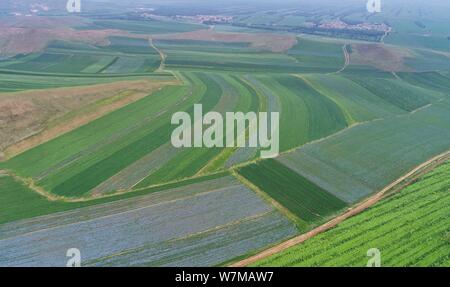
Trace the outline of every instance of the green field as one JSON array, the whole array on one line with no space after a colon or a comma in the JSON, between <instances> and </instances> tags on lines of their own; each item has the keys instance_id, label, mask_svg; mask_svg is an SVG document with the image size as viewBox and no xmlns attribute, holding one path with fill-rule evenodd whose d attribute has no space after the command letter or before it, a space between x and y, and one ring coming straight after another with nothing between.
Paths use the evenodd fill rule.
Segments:
<instances>
[{"instance_id":1,"label":"green field","mask_svg":"<svg viewBox=\"0 0 450 287\"><path fill-rule=\"evenodd\" d=\"M346 203L296 173L285 166L274 160L267 160L243 167L238 170L239 174L255 184L261 190L266 193L294 214L300 219L299 225L304 228L319 222L336 213L346 207Z\"/></svg>"},{"instance_id":2,"label":"green field","mask_svg":"<svg viewBox=\"0 0 450 287\"><path fill-rule=\"evenodd\" d=\"M7 61L0 62L0 69L11 71L19 71L50 74L97 74L101 73L108 74L121 74L148 73L157 69L160 64L160 55L150 45L148 39L144 39L121 37L111 37L109 46L97 46L86 44L73 42L55 41L49 44L45 51L39 53L24 55L18 55Z\"/></svg>"},{"instance_id":3,"label":"green field","mask_svg":"<svg viewBox=\"0 0 450 287\"><path fill-rule=\"evenodd\" d=\"M369 259L366 254L369 249L376 248L381 251L381 263L383 267L394 266L450 266L450 229L450 219L448 215L450 211L450 164L446 163L428 174L421 177L418 181L407 187L397 194L383 200L368 210L343 222L333 229L318 235L300 245L288 249L278 254L256 263L255 266L357 266L364 267Z\"/></svg>"},{"instance_id":4,"label":"green field","mask_svg":"<svg viewBox=\"0 0 450 287\"><path fill-rule=\"evenodd\" d=\"M123 30L135 33L146 34L160 34L169 33L186 32L198 30L207 28L206 26L202 25L183 23L164 21L141 21L123 20L116 19L112 20L95 20L91 23L83 26L79 26L78 29L84 30L91 29L97 29L101 30L106 29L116 29Z\"/></svg>"},{"instance_id":5,"label":"green field","mask_svg":"<svg viewBox=\"0 0 450 287\"><path fill-rule=\"evenodd\" d=\"M7 175L0 175L0 197L1 201L4 205L0 212L0 224L3 224L50 214L65 211L106 203L163 191L169 189L177 188L214 179L220 178L227 175L225 172L212 175L193 179L146 189L142 189L129 193L83 202L70 202L50 201L45 197L40 195L30 188L24 183Z\"/></svg>"},{"instance_id":6,"label":"green field","mask_svg":"<svg viewBox=\"0 0 450 287\"><path fill-rule=\"evenodd\" d=\"M325 7L266 11L239 10L231 21L235 24L198 24L197 16L183 17L179 15L149 16L139 9L107 15L80 15L85 20L65 19L76 32L110 29L111 35L103 45L51 39L42 51L0 58L0 113L0 128L28 109L27 101L13 92L27 91L22 97L39 90L136 80L173 81L168 85L148 92L136 86L139 97L111 104L111 110L103 111L93 103L89 108L93 115L97 110L101 115L70 130L56 135L0 163L0 231L11 234L30 229L30 233L21 234L24 240L50 242L31 231L52 223L64 232L79 228L88 236L95 230L82 213L87 212L101 228L102 240L126 241L127 250L119 246L99 255L94 247L88 265L130 264L135 266L189 264L215 265L252 254L301 233L307 232L382 189L427 160L450 149L450 66L447 30L441 27L447 14L422 10L413 5L410 13L387 4L385 14L367 15L350 7L331 13ZM384 200L369 210L344 222L334 229L258 264L264 266L365 266L368 248L380 248L385 266L449 266L448 192L450 167L447 163L399 193ZM260 148L175 148L171 142L173 113L184 111L193 116L195 104L203 104L203 112L278 112L280 116L280 155L273 159L260 159ZM401 70L392 73L352 57L352 46L377 39L376 35L309 30L312 26L337 20L359 23L390 23L392 30L384 39L386 49L373 49L371 56L400 62ZM270 34L291 36L298 43L281 51L270 45ZM141 234L135 238L115 237L108 232L109 220L124 233L118 235ZM167 224L173 226L148 235L145 228L158 228ZM175 34L210 28L208 33ZM26 142L34 137L34 133L24 133ZM224 15L232 15L237 7L230 7ZM422 14L422 21L414 21L415 13ZM10 240L20 252L20 241ZM214 38L221 31L233 33ZM71 115L63 114L52 123ZM392 54L397 48L403 55Z\"/></svg>"},{"instance_id":7,"label":"green field","mask_svg":"<svg viewBox=\"0 0 450 287\"><path fill-rule=\"evenodd\" d=\"M220 70L238 72L248 72L252 71L263 72L334 72L340 69L344 64L344 54L341 45L302 38L298 38L298 44L287 51L282 53L277 53L266 51L252 47L249 43L231 43L185 40L159 40L155 41L156 46L168 55L167 66L174 69L185 69Z\"/></svg>"}]
</instances>

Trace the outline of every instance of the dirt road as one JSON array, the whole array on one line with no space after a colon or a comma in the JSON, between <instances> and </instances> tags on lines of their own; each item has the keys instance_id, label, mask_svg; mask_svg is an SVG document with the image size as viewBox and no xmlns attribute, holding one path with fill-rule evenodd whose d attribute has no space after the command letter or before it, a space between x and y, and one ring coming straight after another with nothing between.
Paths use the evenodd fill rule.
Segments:
<instances>
[{"instance_id":1,"label":"dirt road","mask_svg":"<svg viewBox=\"0 0 450 287\"><path fill-rule=\"evenodd\" d=\"M347 44L346 44L342 47L345 59L345 61L344 65L341 69L334 73L340 73L344 71L349 65L350 63L350 55L347 48Z\"/></svg>"},{"instance_id":2,"label":"dirt road","mask_svg":"<svg viewBox=\"0 0 450 287\"><path fill-rule=\"evenodd\" d=\"M450 150L423 163L395 181L387 186L382 190L364 201L349 209L344 213L324 224L306 233L291 239L253 256L230 265L230 267L242 267L247 266L255 262L273 255L294 246L300 244L309 239L336 226L345 220L362 212L377 203L387 195L400 190L411 183L415 179L446 160L450 158Z\"/></svg>"}]
</instances>

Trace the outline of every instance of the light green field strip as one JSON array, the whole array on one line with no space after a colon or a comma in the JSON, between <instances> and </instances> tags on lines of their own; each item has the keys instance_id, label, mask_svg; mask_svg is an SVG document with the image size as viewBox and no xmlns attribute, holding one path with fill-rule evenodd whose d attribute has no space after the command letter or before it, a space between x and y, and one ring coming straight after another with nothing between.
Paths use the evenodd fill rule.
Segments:
<instances>
[{"instance_id":1,"label":"light green field strip","mask_svg":"<svg viewBox=\"0 0 450 287\"><path fill-rule=\"evenodd\" d=\"M184 109L194 103L197 98L188 95L189 87L170 87L110 114L102 118L16 157L7 163L8 168L14 169L18 168L18 174L27 177L34 177L41 180L41 184L50 190L60 184L104 159L149 133L153 132L170 121L170 115L175 111ZM136 151L145 152L145 149L136 148ZM107 167L114 169L114 165ZM28 164L23 166L20 162ZM20 166L26 168L21 170ZM126 161L121 163L126 164Z\"/></svg>"},{"instance_id":2,"label":"light green field strip","mask_svg":"<svg viewBox=\"0 0 450 287\"><path fill-rule=\"evenodd\" d=\"M398 194L385 199L370 209L341 223L335 228L319 235L305 242L259 262L254 265L259 266L365 266L370 258L365 255L370 248L378 248L381 253L381 266L449 266L450 244L449 240L450 212L450 164L446 163L423 177L417 182L407 187Z\"/></svg>"},{"instance_id":3,"label":"light green field strip","mask_svg":"<svg viewBox=\"0 0 450 287\"><path fill-rule=\"evenodd\" d=\"M217 76L213 79L218 82L223 92L223 95L217 105L213 110L222 114L225 119L226 112L239 111L245 112L252 111L256 112L256 97L247 90L243 89L242 84L233 77L222 73L220 76ZM222 169L225 167L225 163L232 155L237 148L223 148L219 153L206 164L203 168L199 170L197 174L204 174ZM224 134L225 140L228 135Z\"/></svg>"},{"instance_id":4,"label":"light green field strip","mask_svg":"<svg viewBox=\"0 0 450 287\"><path fill-rule=\"evenodd\" d=\"M422 88L418 86L412 85L398 78L391 79L360 77L350 77L353 81L357 82L360 86L364 87L379 98L408 112L411 112L434 102L441 100L444 96L443 94L427 89Z\"/></svg>"},{"instance_id":5,"label":"light green field strip","mask_svg":"<svg viewBox=\"0 0 450 287\"><path fill-rule=\"evenodd\" d=\"M116 29L128 31L133 33L142 34L158 34L175 33L188 32L197 30L206 29L207 26L200 24L182 23L174 21L158 21L160 20L144 21L126 20L120 19L96 19L91 23L85 26L77 27L81 30L90 29L97 29L101 30L108 29Z\"/></svg>"},{"instance_id":6,"label":"light green field strip","mask_svg":"<svg viewBox=\"0 0 450 287\"><path fill-rule=\"evenodd\" d=\"M173 76L169 74L156 73L148 74L145 76L128 76L106 77L103 76L99 77L95 76L91 77L82 77L66 75L67 76L42 74L28 75L25 74L21 75L9 72L4 72L0 71L0 97L3 92L15 92L27 90L46 89L53 88L81 86L108 83L116 81L137 80L142 80L151 79L164 81L173 80Z\"/></svg>"},{"instance_id":7,"label":"light green field strip","mask_svg":"<svg viewBox=\"0 0 450 287\"><path fill-rule=\"evenodd\" d=\"M159 169L155 171L139 183L136 187L143 187L170 181L191 177L197 174L201 174L214 171L220 168L229 155L228 149L218 148L209 149L207 148L185 148L180 150L176 156ZM214 107L209 107L213 110L222 113L236 110L245 112L257 109L258 101L257 96L235 78L225 75L215 74L211 74L209 81L217 87L213 91L211 88L211 93L220 93L220 97ZM210 109L203 106L204 114Z\"/></svg>"},{"instance_id":8,"label":"light green field strip","mask_svg":"<svg viewBox=\"0 0 450 287\"><path fill-rule=\"evenodd\" d=\"M160 169L164 169L167 163L170 167L170 162L181 162L178 155L186 157L182 149L177 149L172 146L171 143L166 143L157 149L121 171L109 179L102 183L91 192L95 194L114 191L121 189L128 189L136 185L143 186L151 183L144 179ZM212 75L211 79L221 86L222 91L222 95L213 110L222 113L233 110L240 96L236 92L233 87L229 85L224 76ZM206 154L207 150L201 152L196 150L197 154ZM166 180L170 181L177 178L169 178ZM194 158L194 150L192 153L192 158ZM158 184L161 182L154 182L154 184Z\"/></svg>"},{"instance_id":9,"label":"light green field strip","mask_svg":"<svg viewBox=\"0 0 450 287\"><path fill-rule=\"evenodd\" d=\"M166 143L129 166L125 168L93 189L90 193L94 196L116 191L129 189L137 184L150 174L160 168L178 154L180 150L173 147L171 143Z\"/></svg>"},{"instance_id":10,"label":"light green field strip","mask_svg":"<svg viewBox=\"0 0 450 287\"><path fill-rule=\"evenodd\" d=\"M399 77L405 81L413 85L419 86L425 89L430 90L438 91L447 95L449 94L450 86L450 74L431 72L429 73L398 73Z\"/></svg>"},{"instance_id":11,"label":"light green field strip","mask_svg":"<svg viewBox=\"0 0 450 287\"><path fill-rule=\"evenodd\" d=\"M95 63L89 66L82 70L81 69L81 73L98 73L102 71L103 71L103 69L109 65L118 58L114 56L105 56L103 57L102 57Z\"/></svg>"},{"instance_id":12,"label":"light green field strip","mask_svg":"<svg viewBox=\"0 0 450 287\"><path fill-rule=\"evenodd\" d=\"M355 202L382 188L421 163L434 156L448 150L450 143L450 117L448 112L449 102L441 102L409 114L363 124L351 128L317 143L305 146L292 153L284 155L279 159L284 164L336 196L350 203Z\"/></svg>"},{"instance_id":13,"label":"light green field strip","mask_svg":"<svg viewBox=\"0 0 450 287\"><path fill-rule=\"evenodd\" d=\"M376 95L345 77L336 75L316 75L301 76L306 79L311 86L323 95L328 97L342 109L349 123L352 124L360 122L363 122L396 114L405 113L401 109L381 99Z\"/></svg>"},{"instance_id":14,"label":"light green field strip","mask_svg":"<svg viewBox=\"0 0 450 287\"><path fill-rule=\"evenodd\" d=\"M346 127L347 123L342 112L337 105L326 97L317 92L304 81L296 77L288 75L271 75L263 76L258 75L254 77L268 89L272 90L274 95L278 97L281 111L280 116L280 150L285 151L334 133Z\"/></svg>"},{"instance_id":15,"label":"light green field strip","mask_svg":"<svg viewBox=\"0 0 450 287\"><path fill-rule=\"evenodd\" d=\"M302 52L297 50L292 50L287 53L271 53L258 51L251 47L243 46L242 43L233 44L223 43L213 43L204 41L166 40L161 40L156 43L167 55L167 66L176 69L212 70L219 71L247 72L284 73L290 72L294 73L307 72L332 72L338 70L343 64L343 55L341 45L312 41L307 41L313 44L301 48L310 49L297 57L293 54ZM317 59L323 59L321 63L317 63ZM318 47L312 47L318 43Z\"/></svg>"},{"instance_id":16,"label":"light green field strip","mask_svg":"<svg viewBox=\"0 0 450 287\"><path fill-rule=\"evenodd\" d=\"M264 109L260 111L270 112L280 112L280 103L278 98L276 94L271 90L265 86L259 81L250 75L245 75L244 78L255 90L262 98L264 105ZM224 164L224 167L229 168L233 166L252 159L256 157L258 149L249 147L242 147L234 150Z\"/></svg>"},{"instance_id":17,"label":"light green field strip","mask_svg":"<svg viewBox=\"0 0 450 287\"><path fill-rule=\"evenodd\" d=\"M148 43L147 39L138 39L122 37L110 37L110 46L97 46L80 43L76 43L60 41L53 41L43 52L24 56L17 56L12 59L1 64L5 69L10 69L19 71L42 72L64 74L103 73L122 74L143 73L155 71L159 64L159 56L156 52Z\"/></svg>"},{"instance_id":18,"label":"light green field strip","mask_svg":"<svg viewBox=\"0 0 450 287\"><path fill-rule=\"evenodd\" d=\"M344 55L342 49L342 45L334 43L322 41L317 41L309 39L303 38L298 38L298 44L289 50L288 54L296 58L300 66L323 68L323 72L326 72L326 70L332 71L336 71L340 69L344 65L345 61Z\"/></svg>"},{"instance_id":19,"label":"light green field strip","mask_svg":"<svg viewBox=\"0 0 450 287\"><path fill-rule=\"evenodd\" d=\"M186 110L191 107L198 100L205 95L204 92L192 91L194 96L188 94L189 89L185 90L178 94L180 97L174 104L157 106L152 102L153 113L142 105L141 109L148 115L140 118L135 129L128 133L129 126L126 128L122 138L117 139L112 146L110 141L100 152L97 151L93 156L96 161L92 166L92 158L86 158L85 163L78 161L76 166L69 169L65 176L63 173L56 174L52 177L60 182L58 186L52 183L56 191L59 188L65 189L68 183L71 186L78 183L74 179L87 174L89 171L96 172L97 168L104 169L108 166L109 170L103 172L104 176L91 176L92 183L96 182L99 183L113 175L133 163L160 146L170 140L170 118L174 112ZM173 99L178 96L175 94L168 93L164 96L169 99ZM203 89L200 84L200 89ZM67 179L70 182L66 183Z\"/></svg>"},{"instance_id":20,"label":"light green field strip","mask_svg":"<svg viewBox=\"0 0 450 287\"><path fill-rule=\"evenodd\" d=\"M218 173L213 175L204 177L199 177L191 180L183 181L155 187L142 189L131 192L114 194L99 199L85 198L74 200L66 200L52 201L37 192L25 183L14 177L8 175L0 177L0 198L2 203L4 203L3 207L0 211L0 224L27 219L49 214L76 209L82 207L91 206L139 196L162 191L174 188L182 187L208 180L212 180L224 177L228 173Z\"/></svg>"}]
</instances>

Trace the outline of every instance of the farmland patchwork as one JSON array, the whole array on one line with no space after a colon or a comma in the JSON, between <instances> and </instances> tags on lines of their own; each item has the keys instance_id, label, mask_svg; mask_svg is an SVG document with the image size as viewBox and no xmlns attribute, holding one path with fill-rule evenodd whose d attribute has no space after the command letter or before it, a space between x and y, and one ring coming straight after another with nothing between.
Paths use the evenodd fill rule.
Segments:
<instances>
[{"instance_id":1,"label":"farmland patchwork","mask_svg":"<svg viewBox=\"0 0 450 287\"><path fill-rule=\"evenodd\" d=\"M439 25L432 21L410 25L391 15L388 19L397 30L372 31L368 27L385 27L371 22L383 18L382 13L368 17L348 11L329 23L329 11L240 12L233 16L174 16L164 9L155 11L142 8L101 17L92 15L25 17L0 16L0 58L0 266L66 266L66 251L73 247L81 251L82 266L216 266L233 262L310 231L358 205L423 163L450 150L450 51L441 38L445 33L440 30L427 36L422 25L432 29ZM388 265L423 265L448 266L448 198L445 193L449 168L447 164L394 196L385 199L374 207L310 241L256 263L260 266L353 266L362 264L361 252L373 243L384 250ZM11 48L21 42L35 44L30 51L11 53ZM410 224L413 220L419 222L412 237ZM341 27L366 27L342 32ZM111 3L111 12L123 6ZM430 245L420 245L425 236ZM53 29L56 22L65 27Z\"/></svg>"}]
</instances>

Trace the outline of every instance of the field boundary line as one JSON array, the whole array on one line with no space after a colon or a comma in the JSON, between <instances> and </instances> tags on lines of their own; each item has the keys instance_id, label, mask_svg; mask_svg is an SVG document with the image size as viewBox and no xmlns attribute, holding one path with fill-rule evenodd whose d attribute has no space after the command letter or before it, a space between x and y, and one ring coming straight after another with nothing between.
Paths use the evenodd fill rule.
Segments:
<instances>
[{"instance_id":1,"label":"field boundary line","mask_svg":"<svg viewBox=\"0 0 450 287\"><path fill-rule=\"evenodd\" d=\"M213 190L208 190L203 192L199 192L188 196L176 198L170 200L154 203L150 203L144 206L133 208L116 213L109 214L97 217L90 218L83 220L54 226L29 232L27 232L9 237L1 239L0 238L0 242L4 240L26 236L33 234L39 233L44 231L55 230L59 228L92 222L102 219L115 217L116 216L127 214L154 207L172 203L177 202L183 200L190 199L206 195L217 192L220 192L229 188L234 188L242 185L239 184L223 187L217 188ZM106 202L95 206L114 204L116 202ZM59 212L50 214L43 216L51 216L56 214ZM23 220L26 221L30 219L36 219L37 217ZM70 212L75 210L69 210L66 212ZM81 208L90 208L88 206Z\"/></svg>"},{"instance_id":2,"label":"field boundary line","mask_svg":"<svg viewBox=\"0 0 450 287\"><path fill-rule=\"evenodd\" d=\"M161 60L160 65L156 71L154 72L163 72L165 69L165 63L167 56L167 55L154 45L153 39L150 36L149 41L150 48L151 46L159 55Z\"/></svg>"},{"instance_id":3,"label":"field boundary line","mask_svg":"<svg viewBox=\"0 0 450 287\"><path fill-rule=\"evenodd\" d=\"M289 219L295 223L302 222L302 220L270 196L255 185L253 183L242 176L234 169L231 171L231 175L235 177L242 184L248 188L253 191L265 201Z\"/></svg>"},{"instance_id":4,"label":"field boundary line","mask_svg":"<svg viewBox=\"0 0 450 287\"><path fill-rule=\"evenodd\" d=\"M269 214L274 211L268 211L251 216L238 220L234 221L208 229L189 234L176 238L171 239L165 242L172 244L180 241L192 238L196 236L200 236L209 232L216 231L223 229L249 221L257 219ZM152 243L148 243L148 244L130 249L125 250L117 253L113 253L113 254L98 258L85 262L84 266L89 266L89 263L93 263L98 262L119 256L137 252L150 245L154 245Z\"/></svg>"},{"instance_id":5,"label":"field boundary line","mask_svg":"<svg viewBox=\"0 0 450 287\"><path fill-rule=\"evenodd\" d=\"M416 179L429 171L430 168L434 168L450 158L450 150L449 150L432 158L416 167L409 172L385 187L382 190L363 201L348 209L342 214L332 219L326 223L306 233L293 238L253 256L229 265L231 267L244 267L263 259L276 254L289 248L298 245L315 236L335 227L347 219L360 213L371 207L386 197L395 193L401 190L410 184Z\"/></svg>"},{"instance_id":6,"label":"field boundary line","mask_svg":"<svg viewBox=\"0 0 450 287\"><path fill-rule=\"evenodd\" d=\"M8 170L6 170L7 175L11 176L13 179L20 182L29 188L33 191L49 200L54 202L57 201L64 201L64 198L53 194L38 186L36 184L34 180L30 178L25 178L18 175Z\"/></svg>"},{"instance_id":7,"label":"field boundary line","mask_svg":"<svg viewBox=\"0 0 450 287\"><path fill-rule=\"evenodd\" d=\"M348 51L347 46L349 44L344 44L342 48L344 54L345 62L343 67L339 70L330 74L338 74L344 71L350 64L350 55Z\"/></svg>"}]
</instances>

